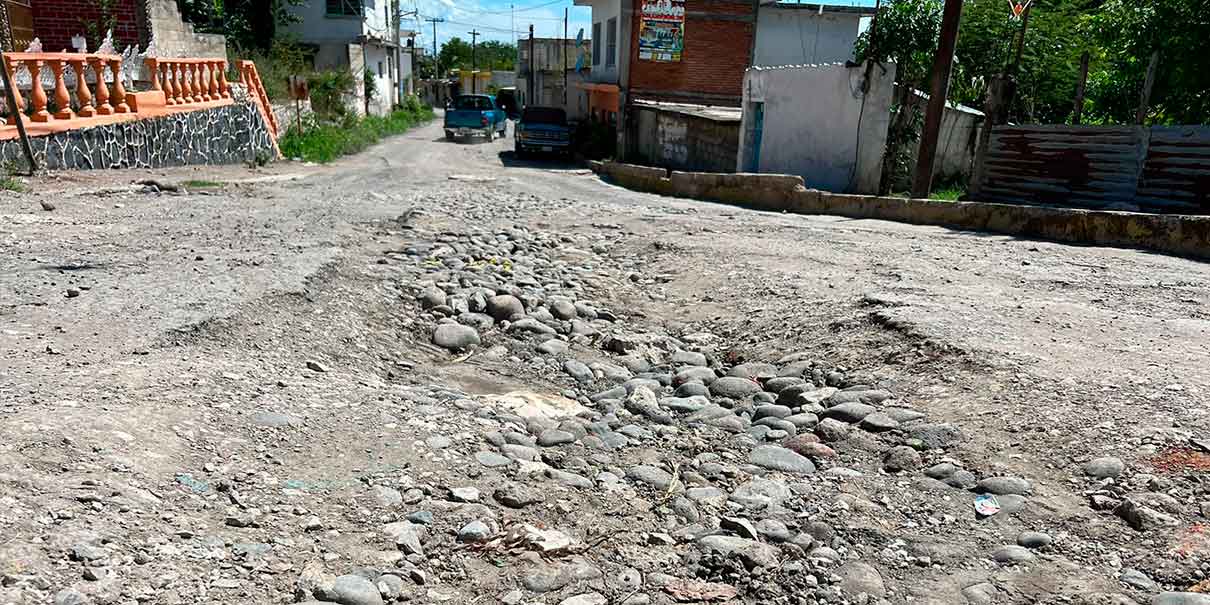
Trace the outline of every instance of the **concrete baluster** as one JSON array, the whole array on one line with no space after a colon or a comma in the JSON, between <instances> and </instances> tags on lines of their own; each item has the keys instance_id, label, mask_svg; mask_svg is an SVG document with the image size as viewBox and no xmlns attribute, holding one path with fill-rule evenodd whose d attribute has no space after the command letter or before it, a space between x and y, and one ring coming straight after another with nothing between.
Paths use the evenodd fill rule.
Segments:
<instances>
[{"instance_id":1,"label":"concrete baluster","mask_svg":"<svg viewBox=\"0 0 1210 605\"><path fill-rule=\"evenodd\" d=\"M24 113L23 114L26 104L18 88L14 85L12 93L16 103L16 108L9 108L9 115L7 118L7 124L15 126L18 120L26 120ZM10 82L16 82L15 68L6 57L4 60L4 67L8 72Z\"/></svg>"},{"instance_id":2,"label":"concrete baluster","mask_svg":"<svg viewBox=\"0 0 1210 605\"><path fill-rule=\"evenodd\" d=\"M231 87L229 82L227 81L226 74L227 65L225 61L219 62L219 87L222 98L231 98Z\"/></svg>"},{"instance_id":3,"label":"concrete baluster","mask_svg":"<svg viewBox=\"0 0 1210 605\"><path fill-rule=\"evenodd\" d=\"M87 71L86 61L83 57L77 58L68 59L76 77L76 96L79 107L77 114L81 117L92 117L96 115L96 111L92 104L93 102L92 95L86 81L85 75Z\"/></svg>"},{"instance_id":4,"label":"concrete baluster","mask_svg":"<svg viewBox=\"0 0 1210 605\"><path fill-rule=\"evenodd\" d=\"M182 101L185 103L191 103L195 101L193 85L192 87L190 70L188 65L184 63L179 66L180 70L182 87Z\"/></svg>"},{"instance_id":5,"label":"concrete baluster","mask_svg":"<svg viewBox=\"0 0 1210 605\"><path fill-rule=\"evenodd\" d=\"M204 101L209 101L213 100L209 85L210 79L204 63L200 62L195 64L195 69L201 84L202 95Z\"/></svg>"},{"instance_id":6,"label":"concrete baluster","mask_svg":"<svg viewBox=\"0 0 1210 605\"><path fill-rule=\"evenodd\" d=\"M158 59L149 57L144 60L147 67L151 80L152 88L153 91L163 91L158 66Z\"/></svg>"},{"instance_id":7,"label":"concrete baluster","mask_svg":"<svg viewBox=\"0 0 1210 605\"><path fill-rule=\"evenodd\" d=\"M105 59L98 57L94 57L89 59L94 71L96 82L96 106L98 115L109 115L114 113L114 109L109 102L109 92L104 79L105 70L106 66Z\"/></svg>"},{"instance_id":8,"label":"concrete baluster","mask_svg":"<svg viewBox=\"0 0 1210 605\"><path fill-rule=\"evenodd\" d=\"M126 93L122 80L121 73L121 58L109 59L110 66L113 76L113 82L112 99L114 107L116 113L130 113L130 108L125 101Z\"/></svg>"},{"instance_id":9,"label":"concrete baluster","mask_svg":"<svg viewBox=\"0 0 1210 605\"><path fill-rule=\"evenodd\" d=\"M49 59L48 63L54 77L55 82L54 95L55 104L57 109L54 115L55 119L62 120L69 120L75 117L71 107L71 99L70 94L67 88L63 72L64 61L60 59Z\"/></svg>"},{"instance_id":10,"label":"concrete baluster","mask_svg":"<svg viewBox=\"0 0 1210 605\"><path fill-rule=\"evenodd\" d=\"M160 66L166 99L166 106L172 106L177 104L176 94L177 95L172 78L174 74L174 68L170 63L162 62Z\"/></svg>"},{"instance_id":11,"label":"concrete baluster","mask_svg":"<svg viewBox=\"0 0 1210 605\"><path fill-rule=\"evenodd\" d=\"M30 119L35 122L49 122L52 118L47 109L47 104L48 100L42 85L40 74L43 63L41 60L31 60L24 61L31 75L31 94L30 94L33 111Z\"/></svg>"},{"instance_id":12,"label":"concrete baluster","mask_svg":"<svg viewBox=\"0 0 1210 605\"><path fill-rule=\"evenodd\" d=\"M211 61L207 63L211 80L210 85L212 100L221 100L223 97L221 85L219 79L219 74L221 70L221 62Z\"/></svg>"}]
</instances>

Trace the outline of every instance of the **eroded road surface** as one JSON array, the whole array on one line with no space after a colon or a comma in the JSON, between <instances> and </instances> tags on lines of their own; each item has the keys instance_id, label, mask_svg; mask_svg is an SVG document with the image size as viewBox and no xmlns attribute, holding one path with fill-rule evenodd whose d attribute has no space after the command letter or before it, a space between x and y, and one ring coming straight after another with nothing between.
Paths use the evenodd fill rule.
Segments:
<instances>
[{"instance_id":1,"label":"eroded road surface","mask_svg":"<svg viewBox=\"0 0 1210 605\"><path fill-rule=\"evenodd\" d=\"M0 602L25 604L536 603L570 605L702 603L1139 604L1206 603L1210 525L1210 265L1136 251L1080 247L884 222L784 215L628 192L577 167L517 161L505 142L452 145L431 125L326 168L285 162L257 171L240 168L67 174L37 181L34 193L5 195L0 205ZM173 194L129 183L149 177L165 182L216 179L222 187Z\"/></svg>"}]
</instances>

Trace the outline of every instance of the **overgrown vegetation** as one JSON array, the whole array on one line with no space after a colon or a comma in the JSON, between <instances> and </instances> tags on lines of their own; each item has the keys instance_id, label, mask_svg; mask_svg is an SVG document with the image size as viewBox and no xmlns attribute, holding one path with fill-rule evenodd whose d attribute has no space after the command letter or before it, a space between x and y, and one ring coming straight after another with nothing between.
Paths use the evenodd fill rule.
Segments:
<instances>
[{"instance_id":1,"label":"overgrown vegetation","mask_svg":"<svg viewBox=\"0 0 1210 605\"><path fill-rule=\"evenodd\" d=\"M22 181L13 176L2 176L0 179L0 190L14 192L22 192L26 191L26 186Z\"/></svg>"},{"instance_id":2,"label":"overgrown vegetation","mask_svg":"<svg viewBox=\"0 0 1210 605\"><path fill-rule=\"evenodd\" d=\"M304 76L313 71L309 58L303 47L289 38L278 38L266 49L240 50L234 44L228 47L230 65L235 65L238 59L253 60L269 98L274 101L284 101L289 99L288 78L292 76Z\"/></svg>"},{"instance_id":3,"label":"overgrown vegetation","mask_svg":"<svg viewBox=\"0 0 1210 605\"><path fill-rule=\"evenodd\" d=\"M342 121L351 114L350 106L357 82L350 71L326 71L312 74L308 76L308 84L312 110L321 122Z\"/></svg>"},{"instance_id":4,"label":"overgrown vegetation","mask_svg":"<svg viewBox=\"0 0 1210 605\"><path fill-rule=\"evenodd\" d=\"M259 53L268 53L279 38L278 27L299 21L291 11L291 7L304 5L307 0L178 0L178 5L185 21L192 23L198 32L222 34L227 37L228 44L242 56Z\"/></svg>"},{"instance_id":5,"label":"overgrown vegetation","mask_svg":"<svg viewBox=\"0 0 1210 605\"><path fill-rule=\"evenodd\" d=\"M214 189L222 187L222 183L218 181L203 179L190 179L182 182L180 185L187 189Z\"/></svg>"},{"instance_id":6,"label":"overgrown vegetation","mask_svg":"<svg viewBox=\"0 0 1210 605\"><path fill-rule=\"evenodd\" d=\"M410 96L386 117L373 116L357 117L345 115L337 121L324 122L314 118L299 131L297 127L291 127L279 143L282 154L287 157L322 163L330 162L341 156L359 152L388 136L400 134L433 118L432 108L425 105L415 96Z\"/></svg>"}]
</instances>

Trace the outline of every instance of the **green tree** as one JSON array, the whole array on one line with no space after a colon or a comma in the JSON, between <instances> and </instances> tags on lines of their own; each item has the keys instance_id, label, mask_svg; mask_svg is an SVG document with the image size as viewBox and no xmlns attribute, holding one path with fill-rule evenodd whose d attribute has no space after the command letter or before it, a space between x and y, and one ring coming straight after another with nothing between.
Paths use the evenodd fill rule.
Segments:
<instances>
[{"instance_id":1,"label":"green tree","mask_svg":"<svg viewBox=\"0 0 1210 605\"><path fill-rule=\"evenodd\" d=\"M470 43L458 37L453 37L442 44L439 54L440 65L443 70L458 69L467 69L471 68L472 50Z\"/></svg>"},{"instance_id":2,"label":"green tree","mask_svg":"<svg viewBox=\"0 0 1210 605\"><path fill-rule=\"evenodd\" d=\"M290 7L303 5L308 0L178 0L178 5L185 21L192 23L198 32L224 34L227 38L229 46L240 52L268 51L278 36L277 27L298 21L290 11Z\"/></svg>"},{"instance_id":3,"label":"green tree","mask_svg":"<svg viewBox=\"0 0 1210 605\"><path fill-rule=\"evenodd\" d=\"M898 85L893 103L879 193L885 195L897 184L902 184L910 173L911 150L918 142L922 120L921 99L915 93L915 89L927 89L939 36L942 4L940 0L894 0L883 5L878 13L876 26L866 30L856 41L855 54L859 61L871 60L896 63L897 69L896 81Z\"/></svg>"},{"instance_id":4,"label":"green tree","mask_svg":"<svg viewBox=\"0 0 1210 605\"><path fill-rule=\"evenodd\" d=\"M516 47L508 43L492 40L481 42L473 49L469 42L458 37L453 37L443 44L439 53L442 69L470 69L474 67L485 70L497 70L510 71L515 69L516 53ZM472 67L472 58L474 63Z\"/></svg>"},{"instance_id":5,"label":"green tree","mask_svg":"<svg viewBox=\"0 0 1210 605\"><path fill-rule=\"evenodd\" d=\"M1087 109L1091 119L1108 123L1133 123L1138 106L1140 94L1152 53L1159 51L1159 63L1151 98L1149 119L1155 123L1174 124L1203 124L1210 115L1210 70L1205 69L1206 57L1210 56L1210 9L1204 0L1151 0L1146 2L1109 0L1089 19L1088 31L1099 46L1096 68L1090 76Z\"/></svg>"}]
</instances>

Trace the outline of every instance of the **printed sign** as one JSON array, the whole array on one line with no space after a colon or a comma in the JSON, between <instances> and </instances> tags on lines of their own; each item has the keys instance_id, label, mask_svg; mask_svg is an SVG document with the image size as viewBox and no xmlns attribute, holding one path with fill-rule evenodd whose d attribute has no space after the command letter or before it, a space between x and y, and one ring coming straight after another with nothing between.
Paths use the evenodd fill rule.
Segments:
<instances>
[{"instance_id":1,"label":"printed sign","mask_svg":"<svg viewBox=\"0 0 1210 605\"><path fill-rule=\"evenodd\" d=\"M641 19L639 37L639 59L660 62L680 62L682 57L684 40L685 13L684 0L641 0Z\"/></svg>"}]
</instances>

